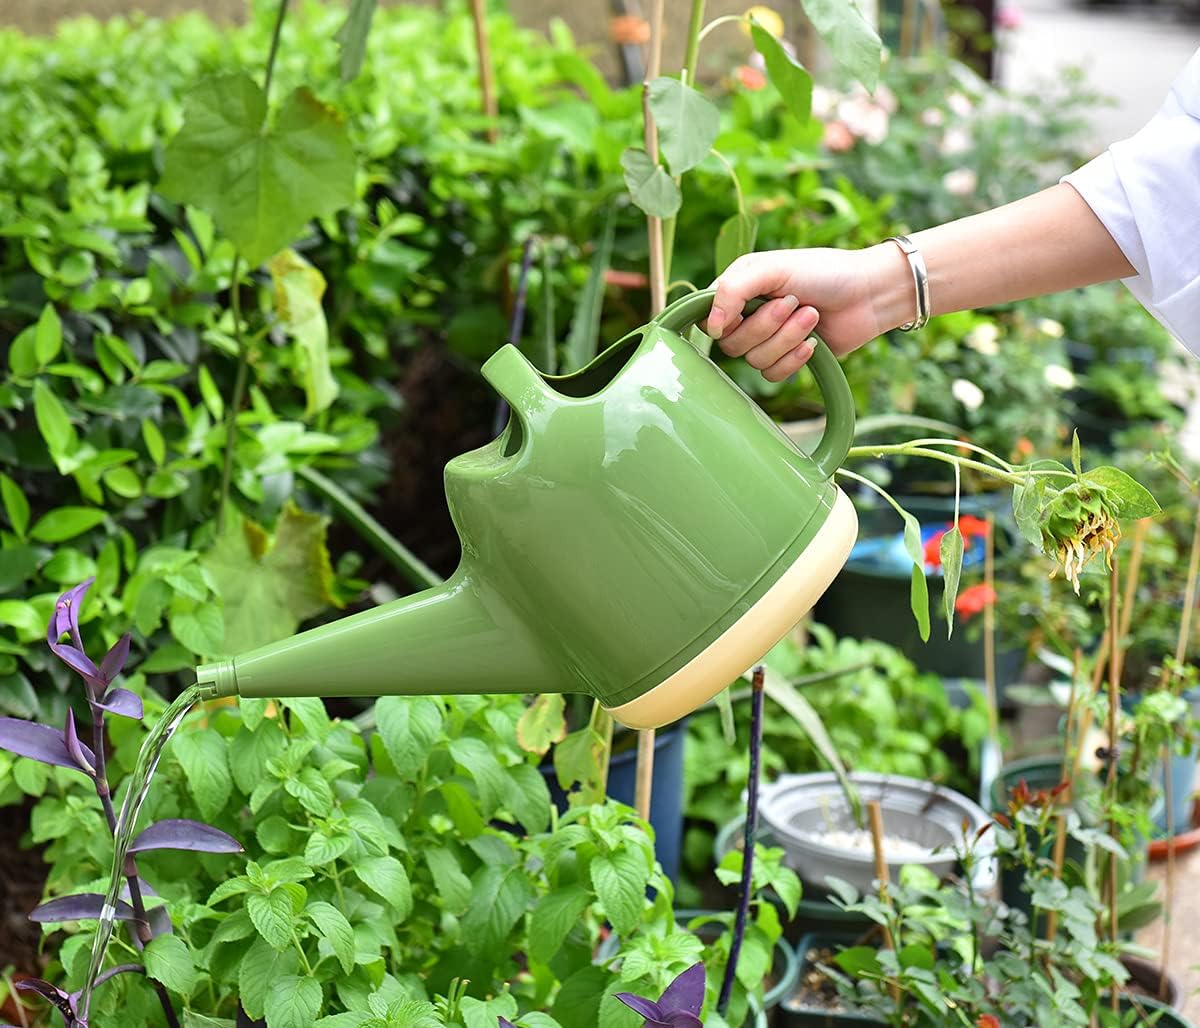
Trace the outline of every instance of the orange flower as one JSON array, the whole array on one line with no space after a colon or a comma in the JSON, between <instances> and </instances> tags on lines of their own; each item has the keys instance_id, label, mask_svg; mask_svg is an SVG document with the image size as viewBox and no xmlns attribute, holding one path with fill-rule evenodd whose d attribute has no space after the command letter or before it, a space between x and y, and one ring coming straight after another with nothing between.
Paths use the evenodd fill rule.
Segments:
<instances>
[{"instance_id":1,"label":"orange flower","mask_svg":"<svg viewBox=\"0 0 1200 1028\"><path fill-rule=\"evenodd\" d=\"M955 611L966 619L979 613L987 607L992 605L996 599L996 591L985 583L980 583L961 592L955 602Z\"/></svg>"},{"instance_id":2,"label":"orange flower","mask_svg":"<svg viewBox=\"0 0 1200 1028\"><path fill-rule=\"evenodd\" d=\"M978 1019L976 1028L1002 1028L1000 1022L994 1015L988 1014L981 1014Z\"/></svg>"},{"instance_id":3,"label":"orange flower","mask_svg":"<svg viewBox=\"0 0 1200 1028\"><path fill-rule=\"evenodd\" d=\"M975 538L986 538L989 533L989 526L987 521L972 515L962 515L959 520L959 529L966 543Z\"/></svg>"},{"instance_id":4,"label":"orange flower","mask_svg":"<svg viewBox=\"0 0 1200 1028\"><path fill-rule=\"evenodd\" d=\"M759 70L749 65L742 65L737 70L737 76L742 86L748 90L755 91L763 89L767 82L765 75Z\"/></svg>"},{"instance_id":5,"label":"orange flower","mask_svg":"<svg viewBox=\"0 0 1200 1028\"><path fill-rule=\"evenodd\" d=\"M843 121L831 121L824 127L823 144L828 150L838 153L849 151L855 145L855 138L849 127Z\"/></svg>"},{"instance_id":6,"label":"orange flower","mask_svg":"<svg viewBox=\"0 0 1200 1028\"><path fill-rule=\"evenodd\" d=\"M610 38L619 45L642 44L647 43L651 37L651 28L649 22L644 18L634 15L620 15L611 18L609 24Z\"/></svg>"},{"instance_id":7,"label":"orange flower","mask_svg":"<svg viewBox=\"0 0 1200 1028\"><path fill-rule=\"evenodd\" d=\"M942 540L949 528L949 527L931 536L924 544L923 552L925 564L930 567L940 567L941 563L940 548Z\"/></svg>"},{"instance_id":8,"label":"orange flower","mask_svg":"<svg viewBox=\"0 0 1200 1028\"><path fill-rule=\"evenodd\" d=\"M1021 456L1027 457L1034 452L1033 442L1026 437L1021 437L1016 444L1016 452Z\"/></svg>"}]
</instances>

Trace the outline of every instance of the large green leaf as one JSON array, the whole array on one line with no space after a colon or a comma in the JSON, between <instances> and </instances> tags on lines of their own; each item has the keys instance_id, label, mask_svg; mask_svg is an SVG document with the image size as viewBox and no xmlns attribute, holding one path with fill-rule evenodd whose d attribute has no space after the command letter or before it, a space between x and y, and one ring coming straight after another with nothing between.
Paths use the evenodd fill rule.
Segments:
<instances>
[{"instance_id":1,"label":"large green leaf","mask_svg":"<svg viewBox=\"0 0 1200 1028\"><path fill-rule=\"evenodd\" d=\"M679 187L662 166L652 160L645 150L631 146L622 153L621 162L626 184L635 205L650 217L671 218L681 207L682 197Z\"/></svg>"},{"instance_id":2,"label":"large green leaf","mask_svg":"<svg viewBox=\"0 0 1200 1028\"><path fill-rule=\"evenodd\" d=\"M291 249L284 249L267 262L273 285L273 304L282 328L292 337L298 348L297 371L306 395L306 414L310 416L328 408L338 394L339 388L330 368L327 324L321 301L327 283L320 272Z\"/></svg>"},{"instance_id":3,"label":"large green leaf","mask_svg":"<svg viewBox=\"0 0 1200 1028\"><path fill-rule=\"evenodd\" d=\"M917 623L922 641L927 642L930 635L930 620L928 588L924 567L924 553L919 522L913 515L897 507L904 524L904 546L913 564L910 594L910 606Z\"/></svg>"},{"instance_id":4,"label":"large green leaf","mask_svg":"<svg viewBox=\"0 0 1200 1028\"><path fill-rule=\"evenodd\" d=\"M305 89L296 89L283 103L272 124L268 121L267 100L261 88L246 74L234 74L203 81L186 98L184 125L167 148L159 190L166 196L204 209L250 264L257 265L299 236L309 219L331 214L354 200L355 160L347 132L339 116Z\"/></svg>"},{"instance_id":5,"label":"large green leaf","mask_svg":"<svg viewBox=\"0 0 1200 1028\"><path fill-rule=\"evenodd\" d=\"M309 904L305 913L329 943L344 973L350 974L353 969L355 961L355 938L353 928L339 909L327 902L319 901Z\"/></svg>"},{"instance_id":6,"label":"large green leaf","mask_svg":"<svg viewBox=\"0 0 1200 1028\"><path fill-rule=\"evenodd\" d=\"M715 245L715 271L718 276L737 258L753 251L757 232L757 222L755 217L740 211L726 220L719 229Z\"/></svg>"},{"instance_id":7,"label":"large green leaf","mask_svg":"<svg viewBox=\"0 0 1200 1028\"><path fill-rule=\"evenodd\" d=\"M610 206L606 213L603 232L592 259L588 277L576 308L565 350L562 371L569 372L581 368L597 354L606 276L610 266L615 234L615 210Z\"/></svg>"},{"instance_id":8,"label":"large green leaf","mask_svg":"<svg viewBox=\"0 0 1200 1028\"><path fill-rule=\"evenodd\" d=\"M874 90L878 82L882 52L881 39L854 0L804 0L804 10L837 61L869 90Z\"/></svg>"},{"instance_id":9,"label":"large green leaf","mask_svg":"<svg viewBox=\"0 0 1200 1028\"><path fill-rule=\"evenodd\" d=\"M273 545L261 528L232 509L225 530L202 560L224 602L225 652L233 655L293 635L301 621L337 604L331 592L332 572L325 540L328 519L304 512L288 501L279 519Z\"/></svg>"},{"instance_id":10,"label":"large green leaf","mask_svg":"<svg viewBox=\"0 0 1200 1028\"><path fill-rule=\"evenodd\" d=\"M295 922L291 896L285 888L279 887L266 894L260 893L252 893L246 897L246 910L260 936L278 950L282 950L292 945Z\"/></svg>"},{"instance_id":11,"label":"large green leaf","mask_svg":"<svg viewBox=\"0 0 1200 1028\"><path fill-rule=\"evenodd\" d=\"M311 1028L321 1006L323 995L321 984L314 977L293 975L285 977L273 983L265 998L264 1011L269 1028Z\"/></svg>"},{"instance_id":12,"label":"large green leaf","mask_svg":"<svg viewBox=\"0 0 1200 1028\"><path fill-rule=\"evenodd\" d=\"M589 868L593 886L609 920L619 934L627 936L636 928L645 904L645 891L648 879L648 870L644 855L631 848L621 848L610 854L600 854L593 859Z\"/></svg>"},{"instance_id":13,"label":"large green leaf","mask_svg":"<svg viewBox=\"0 0 1200 1028\"><path fill-rule=\"evenodd\" d=\"M162 983L174 992L186 997L195 985L197 973L190 951L181 938L171 933L154 937L146 946L143 956L147 974Z\"/></svg>"},{"instance_id":14,"label":"large green leaf","mask_svg":"<svg viewBox=\"0 0 1200 1028\"><path fill-rule=\"evenodd\" d=\"M676 78L665 76L653 80L649 85L649 103L659 135L660 146L673 174L678 176L695 166L708 155L720 129L720 115L715 105L700 93Z\"/></svg>"},{"instance_id":15,"label":"large green leaf","mask_svg":"<svg viewBox=\"0 0 1200 1028\"><path fill-rule=\"evenodd\" d=\"M170 749L182 766L192 795L205 818L212 819L224 810L232 791L232 780L227 757L228 743L219 733L208 731L188 731L177 734Z\"/></svg>"},{"instance_id":16,"label":"large green leaf","mask_svg":"<svg viewBox=\"0 0 1200 1028\"><path fill-rule=\"evenodd\" d=\"M591 902L591 892L577 884L566 884L554 889L542 897L532 911L529 926L529 953L535 959L546 964L559 952L567 936Z\"/></svg>"},{"instance_id":17,"label":"large green leaf","mask_svg":"<svg viewBox=\"0 0 1200 1028\"><path fill-rule=\"evenodd\" d=\"M390 856L378 856L358 859L353 866L353 871L360 881L390 904L396 912L396 922L403 921L411 914L413 902L410 882L407 872L399 860Z\"/></svg>"},{"instance_id":18,"label":"large green leaf","mask_svg":"<svg viewBox=\"0 0 1200 1028\"><path fill-rule=\"evenodd\" d=\"M1108 499L1119 518L1132 520L1152 516L1161 512L1161 508L1150 492L1126 473L1115 467L1104 466L1085 473L1082 477L1084 481L1101 486L1108 491Z\"/></svg>"},{"instance_id":19,"label":"large green leaf","mask_svg":"<svg viewBox=\"0 0 1200 1028\"><path fill-rule=\"evenodd\" d=\"M956 524L942 536L940 547L940 556L944 579L943 600L945 617L947 621L948 637L952 636L956 600L960 583L964 552L964 539Z\"/></svg>"},{"instance_id":20,"label":"large green leaf","mask_svg":"<svg viewBox=\"0 0 1200 1028\"><path fill-rule=\"evenodd\" d=\"M465 943L469 951L476 955L498 951L506 942L513 927L524 913L533 895L533 888L526 872L521 867L492 865L484 869L475 880L469 909L461 921Z\"/></svg>"},{"instance_id":21,"label":"large green leaf","mask_svg":"<svg viewBox=\"0 0 1200 1028\"><path fill-rule=\"evenodd\" d=\"M30 531L31 538L40 542L57 543L71 539L95 527L105 520L105 511L95 508L76 506L63 506L50 511L36 522Z\"/></svg>"},{"instance_id":22,"label":"large green leaf","mask_svg":"<svg viewBox=\"0 0 1200 1028\"><path fill-rule=\"evenodd\" d=\"M756 23L751 24L751 34L753 43L765 62L769 78L794 116L803 123L808 121L811 115L812 79L808 72L785 51L777 38Z\"/></svg>"}]
</instances>

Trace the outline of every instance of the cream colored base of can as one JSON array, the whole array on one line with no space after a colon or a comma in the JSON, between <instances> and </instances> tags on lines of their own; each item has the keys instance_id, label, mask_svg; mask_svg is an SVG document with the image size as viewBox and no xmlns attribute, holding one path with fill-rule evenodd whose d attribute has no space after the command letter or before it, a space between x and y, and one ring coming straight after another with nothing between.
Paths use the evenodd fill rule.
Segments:
<instances>
[{"instance_id":1,"label":"cream colored base of can","mask_svg":"<svg viewBox=\"0 0 1200 1028\"><path fill-rule=\"evenodd\" d=\"M633 729L658 728L675 721L700 707L757 662L799 622L833 581L846 562L857 536L858 523L856 512L848 497L838 488L834 505L816 536L780 579L733 625L682 668L637 699L608 710L616 721Z\"/></svg>"}]
</instances>

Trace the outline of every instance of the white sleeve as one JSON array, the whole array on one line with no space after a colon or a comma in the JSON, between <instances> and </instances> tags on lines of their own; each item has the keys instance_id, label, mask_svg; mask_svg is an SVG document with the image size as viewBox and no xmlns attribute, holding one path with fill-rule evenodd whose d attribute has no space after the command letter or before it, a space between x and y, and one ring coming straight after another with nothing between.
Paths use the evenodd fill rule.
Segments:
<instances>
[{"instance_id":1,"label":"white sleeve","mask_svg":"<svg viewBox=\"0 0 1200 1028\"><path fill-rule=\"evenodd\" d=\"M1161 110L1143 129L1063 179L1076 189L1104 225L1138 274L1124 281L1134 295L1189 349L1200 356L1200 49L1176 80Z\"/></svg>"}]
</instances>

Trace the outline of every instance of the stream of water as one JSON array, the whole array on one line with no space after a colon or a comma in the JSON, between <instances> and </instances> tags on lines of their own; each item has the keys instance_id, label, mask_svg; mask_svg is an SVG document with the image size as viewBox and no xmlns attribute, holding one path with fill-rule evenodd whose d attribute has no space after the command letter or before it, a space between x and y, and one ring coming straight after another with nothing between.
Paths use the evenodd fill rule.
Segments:
<instances>
[{"instance_id":1,"label":"stream of water","mask_svg":"<svg viewBox=\"0 0 1200 1028\"><path fill-rule=\"evenodd\" d=\"M79 1004L79 1017L86 1022L95 981L101 970L106 950L116 923L117 906L125 879L124 864L132 841L139 812L148 794L153 776L168 743L190 709L205 693L199 685L188 687L170 704L144 741L134 768L128 780L114 835L114 852L108 888L92 950L88 973Z\"/></svg>"}]
</instances>

